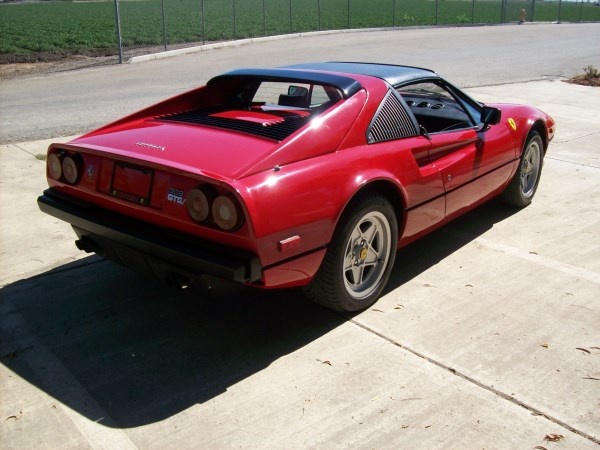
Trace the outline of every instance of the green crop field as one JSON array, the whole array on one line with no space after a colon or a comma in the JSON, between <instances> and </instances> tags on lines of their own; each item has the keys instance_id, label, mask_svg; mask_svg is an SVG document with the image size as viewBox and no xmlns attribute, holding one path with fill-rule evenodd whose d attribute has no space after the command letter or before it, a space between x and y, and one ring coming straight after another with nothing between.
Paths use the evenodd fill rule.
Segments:
<instances>
[{"instance_id":1,"label":"green crop field","mask_svg":"<svg viewBox=\"0 0 600 450\"><path fill-rule=\"evenodd\" d=\"M427 25L512 22L517 21L522 8L526 10L528 21L556 21L559 17L559 2L555 1L509 0L502 15L502 0L226 0L119 0L123 46L128 47L162 45L165 37L169 45L191 42L206 42L298 32L333 29ZM47 1L38 3L9 3L0 5L0 55L19 55L45 52L65 54L103 49L113 55L117 50L114 2L110 1L79 2L61 1ZM600 21L600 8L588 3L564 2L560 6L560 21ZM163 24L163 3L165 23Z\"/></svg>"}]
</instances>

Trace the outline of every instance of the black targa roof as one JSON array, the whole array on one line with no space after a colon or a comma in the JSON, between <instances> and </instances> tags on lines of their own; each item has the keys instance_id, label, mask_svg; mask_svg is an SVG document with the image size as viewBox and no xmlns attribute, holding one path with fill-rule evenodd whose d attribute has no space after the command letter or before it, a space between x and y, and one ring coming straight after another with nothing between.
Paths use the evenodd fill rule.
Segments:
<instances>
[{"instance_id":1,"label":"black targa roof","mask_svg":"<svg viewBox=\"0 0 600 450\"><path fill-rule=\"evenodd\" d=\"M379 78L384 80L394 87L404 83L424 79L435 79L440 78L436 73L428 69L406 66L357 62L318 62L316 63L306 63L275 68L244 68L231 71L213 78L208 84L229 78L243 77L258 78L265 80L313 83L319 83L336 87L341 91L344 98L348 98L358 92L362 87L360 83L351 76L354 75L365 75Z\"/></svg>"},{"instance_id":2,"label":"black targa roof","mask_svg":"<svg viewBox=\"0 0 600 450\"><path fill-rule=\"evenodd\" d=\"M308 63L286 66L284 67L290 69L313 70L338 72L343 73L364 75L376 77L384 80L393 86L416 80L431 78L440 78L435 72L428 69L415 67L386 64L355 62L321 62L317 63Z\"/></svg>"},{"instance_id":3,"label":"black targa roof","mask_svg":"<svg viewBox=\"0 0 600 450\"><path fill-rule=\"evenodd\" d=\"M352 77L312 70L300 70L289 68L241 68L218 76L212 79L208 83L209 85L223 79L232 78L258 78L262 80L273 81L285 81L303 83L318 83L335 87L340 89L344 98L349 98L362 88L361 84Z\"/></svg>"}]
</instances>

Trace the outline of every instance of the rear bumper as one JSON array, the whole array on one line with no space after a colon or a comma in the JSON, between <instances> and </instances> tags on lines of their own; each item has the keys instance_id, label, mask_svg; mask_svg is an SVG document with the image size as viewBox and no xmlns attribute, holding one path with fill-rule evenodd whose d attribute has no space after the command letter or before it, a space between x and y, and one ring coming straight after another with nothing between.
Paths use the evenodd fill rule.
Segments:
<instances>
[{"instance_id":1,"label":"rear bumper","mask_svg":"<svg viewBox=\"0 0 600 450\"><path fill-rule=\"evenodd\" d=\"M93 205L65 195L52 189L47 189L38 199L38 205L41 211L67 222L71 224L79 238L76 243L79 248L87 252L94 252L103 257L143 273L150 273L165 281L180 280L184 282L193 282L195 278L204 274L208 274L243 283L251 283L261 280L262 270L258 257L250 252L217 244L189 235L165 229L99 208Z\"/></svg>"}]
</instances>

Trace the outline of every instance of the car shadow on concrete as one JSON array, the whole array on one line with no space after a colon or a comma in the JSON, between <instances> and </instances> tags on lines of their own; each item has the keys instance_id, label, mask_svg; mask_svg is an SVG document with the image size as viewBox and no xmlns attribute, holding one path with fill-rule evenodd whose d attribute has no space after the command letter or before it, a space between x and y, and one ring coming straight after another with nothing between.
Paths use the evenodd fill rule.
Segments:
<instances>
[{"instance_id":1,"label":"car shadow on concrete","mask_svg":"<svg viewBox=\"0 0 600 450\"><path fill-rule=\"evenodd\" d=\"M217 396L236 383L266 368L274 361L320 338L347 321L348 317L321 308L305 300L299 290L263 291L208 278L203 289L176 291L165 287L158 282L93 256L40 275L11 284L0 290L0 304L4 303L4 317L0 322L0 362L22 378L88 418L111 427L129 428L157 422ZM404 249L387 288L389 292L427 269L515 211L489 203L430 236ZM89 399L78 398L78 392L91 398L100 408L89 408ZM109 416L111 420L96 417L99 410ZM55 365L61 370L49 370L47 365ZM73 383L84 389L72 390Z\"/></svg>"},{"instance_id":2,"label":"car shadow on concrete","mask_svg":"<svg viewBox=\"0 0 600 450\"><path fill-rule=\"evenodd\" d=\"M0 330L1 363L27 381L91 420L119 428L129 428L157 422L180 412L197 403L203 403L226 391L230 386L264 369L274 361L310 343L345 322L344 318L304 300L298 291L268 292L212 280L206 288L180 292L163 286L159 282L93 256L51 272L9 285L0 291L1 302L10 303ZM112 419L109 423L87 408L90 400L74 395L73 382L81 386L82 397L87 395ZM56 376L57 370L47 368L48 364L60 366L65 379ZM39 346L44 347L43 356L37 356Z\"/></svg>"},{"instance_id":3,"label":"car shadow on concrete","mask_svg":"<svg viewBox=\"0 0 600 450\"><path fill-rule=\"evenodd\" d=\"M423 238L399 250L396 259L395 265L383 294L384 295L392 291L399 286L409 281L489 230L496 224L506 219L520 210L519 208L509 207L498 199L492 199L474 210L458 218Z\"/></svg>"}]
</instances>

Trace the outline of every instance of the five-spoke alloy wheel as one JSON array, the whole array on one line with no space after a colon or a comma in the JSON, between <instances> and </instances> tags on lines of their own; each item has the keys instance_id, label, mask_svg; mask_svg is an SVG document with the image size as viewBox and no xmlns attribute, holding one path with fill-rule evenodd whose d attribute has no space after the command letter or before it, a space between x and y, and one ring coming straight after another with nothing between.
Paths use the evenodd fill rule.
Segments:
<instances>
[{"instance_id":1,"label":"five-spoke alloy wheel","mask_svg":"<svg viewBox=\"0 0 600 450\"><path fill-rule=\"evenodd\" d=\"M348 206L339 223L320 269L305 290L307 296L316 302L331 309L342 311L357 311L365 308L374 303L383 290L388 279L394 262L397 245L398 226L395 212L389 201L382 196L361 194Z\"/></svg>"},{"instance_id":2,"label":"five-spoke alloy wheel","mask_svg":"<svg viewBox=\"0 0 600 450\"><path fill-rule=\"evenodd\" d=\"M502 199L507 203L514 206L523 207L530 204L535 194L540 178L542 167L544 149L542 140L538 132L532 131L527 138L517 171L502 195Z\"/></svg>"},{"instance_id":3,"label":"five-spoke alloy wheel","mask_svg":"<svg viewBox=\"0 0 600 450\"><path fill-rule=\"evenodd\" d=\"M355 298L359 299L367 297L377 288L379 282L383 276L387 267L392 249L390 224L385 216L379 212L369 212L359 220L349 238L346 247L343 268L343 274L346 291Z\"/></svg>"}]
</instances>

